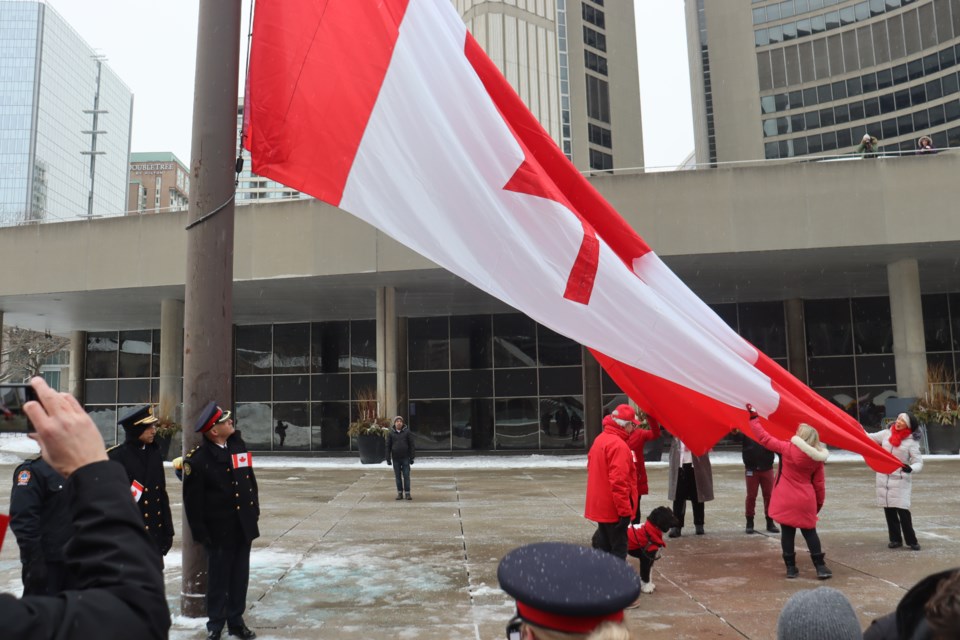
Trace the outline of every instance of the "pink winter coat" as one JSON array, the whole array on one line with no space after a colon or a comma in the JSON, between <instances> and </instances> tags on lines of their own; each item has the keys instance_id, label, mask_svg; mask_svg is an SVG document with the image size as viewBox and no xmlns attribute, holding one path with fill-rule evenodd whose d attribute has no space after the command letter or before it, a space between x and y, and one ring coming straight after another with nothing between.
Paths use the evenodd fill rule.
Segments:
<instances>
[{"instance_id":1,"label":"pink winter coat","mask_svg":"<svg viewBox=\"0 0 960 640\"><path fill-rule=\"evenodd\" d=\"M594 441L588 453L587 469L588 473L584 517L589 520L600 523L616 523L621 516L634 517L637 503L636 470L633 454L626 442L627 435L624 429L614 423L611 417L607 416L603 420L604 430Z\"/></svg>"},{"instance_id":2,"label":"pink winter coat","mask_svg":"<svg viewBox=\"0 0 960 640\"><path fill-rule=\"evenodd\" d=\"M649 430L638 428L633 431L628 437L627 442L635 457L637 480L638 495L642 496L648 494L649 490L644 458L644 446L646 442L654 440L660 437L660 424L652 416L648 416Z\"/></svg>"},{"instance_id":3,"label":"pink winter coat","mask_svg":"<svg viewBox=\"0 0 960 640\"><path fill-rule=\"evenodd\" d=\"M780 454L782 466L775 483L769 509L769 516L780 524L802 529L812 529L816 527L818 514L824 503L825 496L824 463L829 454L825 449L815 449L798 436L791 437L790 441L784 441L771 436L760 424L759 419L752 419L750 424L757 441L768 450Z\"/></svg>"}]
</instances>

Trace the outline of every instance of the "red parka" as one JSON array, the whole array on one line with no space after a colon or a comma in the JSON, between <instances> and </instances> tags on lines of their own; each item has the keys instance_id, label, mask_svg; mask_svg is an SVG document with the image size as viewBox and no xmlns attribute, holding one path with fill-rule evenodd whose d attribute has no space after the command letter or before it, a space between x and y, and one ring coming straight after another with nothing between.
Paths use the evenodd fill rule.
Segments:
<instances>
[{"instance_id":1,"label":"red parka","mask_svg":"<svg viewBox=\"0 0 960 640\"><path fill-rule=\"evenodd\" d=\"M584 517L589 520L600 523L613 523L618 521L620 517L634 517L638 498L637 489L637 475L634 455L627 443L627 432L615 422L611 416L606 416L603 421L604 430L594 441L588 454L588 474Z\"/></svg>"},{"instance_id":2,"label":"red parka","mask_svg":"<svg viewBox=\"0 0 960 640\"><path fill-rule=\"evenodd\" d=\"M650 426L650 430L637 428L628 436L627 442L635 457L638 494L639 496L648 495L649 491L644 456L644 446L646 442L654 440L660 437L660 424L653 417L648 415L647 419Z\"/></svg>"},{"instance_id":3,"label":"red parka","mask_svg":"<svg viewBox=\"0 0 960 640\"><path fill-rule=\"evenodd\" d=\"M824 463L829 453L824 449L815 449L798 436L794 436L787 442L771 436L760 424L759 419L751 419L750 425L757 440L761 445L771 451L780 454L782 466L777 476L768 512L770 517L779 523L801 529L811 529L816 527L818 514L824 503L825 496Z\"/></svg>"}]
</instances>

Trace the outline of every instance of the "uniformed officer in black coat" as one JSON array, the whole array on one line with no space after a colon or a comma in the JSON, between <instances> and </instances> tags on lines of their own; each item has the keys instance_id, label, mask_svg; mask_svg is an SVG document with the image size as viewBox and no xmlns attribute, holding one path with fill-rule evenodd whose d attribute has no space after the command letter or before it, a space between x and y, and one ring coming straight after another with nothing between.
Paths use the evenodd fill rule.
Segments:
<instances>
[{"instance_id":1,"label":"uniformed officer in black coat","mask_svg":"<svg viewBox=\"0 0 960 640\"><path fill-rule=\"evenodd\" d=\"M21 463L14 472L10 506L10 527L15 535L20 550L24 595L55 595L71 585L64 558L64 546L73 534L73 526L69 513L67 493L63 490L67 481L41 458L39 457Z\"/></svg>"},{"instance_id":2,"label":"uniformed officer in black coat","mask_svg":"<svg viewBox=\"0 0 960 640\"><path fill-rule=\"evenodd\" d=\"M143 518L145 528L153 540L160 554L165 556L172 546L174 530L169 500L166 490L165 474L162 455L154 442L158 419L153 413L152 407L148 405L132 409L117 422L125 431L125 441L107 451L109 458L123 466L131 483L131 492Z\"/></svg>"},{"instance_id":3,"label":"uniformed officer in black coat","mask_svg":"<svg viewBox=\"0 0 960 640\"><path fill-rule=\"evenodd\" d=\"M225 625L230 635L245 639L255 638L256 634L246 626L243 619L249 576L249 560L252 541L259 536L258 521L260 511L257 484L250 455L240 433L234 429L231 413L210 402L202 411L194 429L205 437L202 443L185 456L183 462L183 486L184 510L194 539L205 546L208 554L208 582L207 586L208 640L219 640Z\"/></svg>"}]
</instances>

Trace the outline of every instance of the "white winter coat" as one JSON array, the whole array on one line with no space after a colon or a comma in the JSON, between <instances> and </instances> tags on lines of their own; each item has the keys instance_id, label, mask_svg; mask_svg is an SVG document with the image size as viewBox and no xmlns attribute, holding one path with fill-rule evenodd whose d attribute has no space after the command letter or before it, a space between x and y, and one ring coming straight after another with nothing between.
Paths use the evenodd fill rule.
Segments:
<instances>
[{"instance_id":1,"label":"white winter coat","mask_svg":"<svg viewBox=\"0 0 960 640\"><path fill-rule=\"evenodd\" d=\"M906 473L901 470L888 474L878 473L876 477L877 505L881 507L891 507L909 509L911 505L912 475L920 471L923 465L919 442L911 435L906 436L897 447L893 447L890 441L890 428L878 432L866 434L906 465L911 465L913 473Z\"/></svg>"}]
</instances>

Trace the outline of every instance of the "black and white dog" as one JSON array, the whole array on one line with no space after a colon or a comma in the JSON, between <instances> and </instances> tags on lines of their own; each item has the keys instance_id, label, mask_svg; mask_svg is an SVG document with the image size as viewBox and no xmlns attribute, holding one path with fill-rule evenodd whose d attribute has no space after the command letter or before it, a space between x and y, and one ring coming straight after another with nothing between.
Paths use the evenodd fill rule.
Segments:
<instances>
[{"instance_id":1,"label":"black and white dog","mask_svg":"<svg viewBox=\"0 0 960 640\"><path fill-rule=\"evenodd\" d=\"M640 559L641 593L651 593L655 590L655 586L651 581L651 570L654 563L661 555L661 548L665 547L664 534L673 527L679 527L679 522L670 508L661 506L653 509L644 523L628 527L628 555Z\"/></svg>"}]
</instances>

